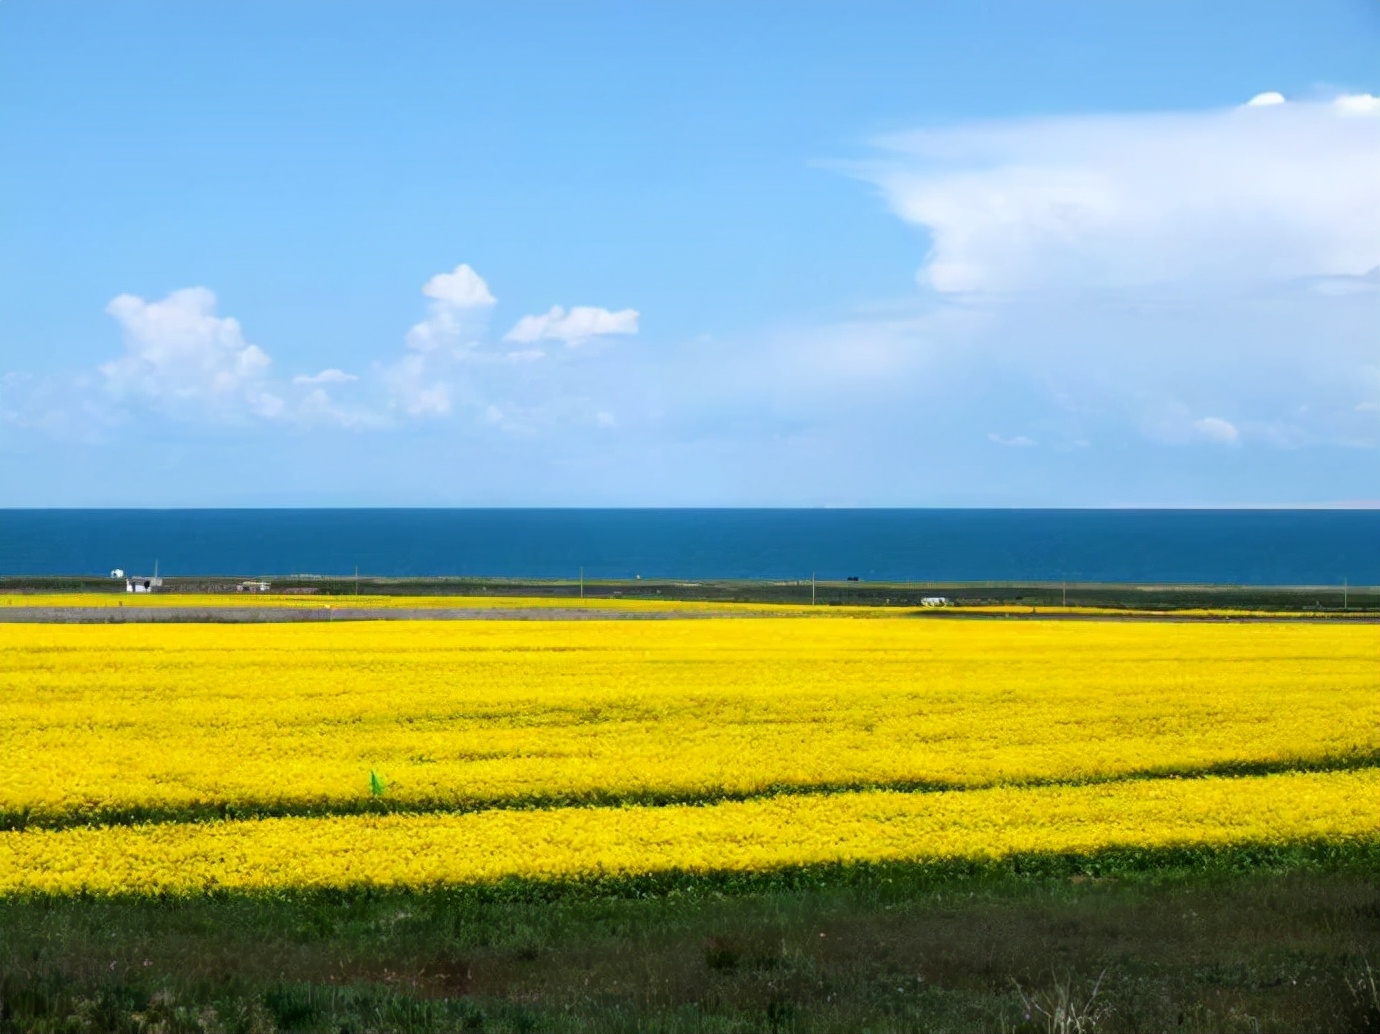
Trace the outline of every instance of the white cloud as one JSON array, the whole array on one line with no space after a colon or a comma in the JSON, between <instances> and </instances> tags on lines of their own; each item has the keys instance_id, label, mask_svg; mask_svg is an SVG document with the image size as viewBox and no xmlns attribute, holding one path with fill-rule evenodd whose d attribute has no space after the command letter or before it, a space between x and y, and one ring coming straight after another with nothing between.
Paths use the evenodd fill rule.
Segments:
<instances>
[{"instance_id":1,"label":"white cloud","mask_svg":"<svg viewBox=\"0 0 1380 1034\"><path fill-rule=\"evenodd\" d=\"M123 356L99 367L109 391L119 398L136 399L171 409L209 408L224 416L241 410L265 418L279 417L285 408L282 398L266 389L266 374L272 361L262 349L246 341L237 319L216 316L216 295L202 286L174 291L161 301L153 302L125 293L112 300L106 309L122 326L126 351Z\"/></svg>"},{"instance_id":2,"label":"white cloud","mask_svg":"<svg viewBox=\"0 0 1380 1034\"><path fill-rule=\"evenodd\" d=\"M1208 441L1219 444L1237 444L1239 440L1239 433L1237 428L1231 423L1221 418L1208 416L1194 421L1193 427L1198 436Z\"/></svg>"},{"instance_id":3,"label":"white cloud","mask_svg":"<svg viewBox=\"0 0 1380 1034\"><path fill-rule=\"evenodd\" d=\"M487 284L468 264L461 263L450 273L438 274L429 279L423 287L423 294L451 308L481 308L494 305L496 301Z\"/></svg>"},{"instance_id":4,"label":"white cloud","mask_svg":"<svg viewBox=\"0 0 1380 1034\"><path fill-rule=\"evenodd\" d=\"M384 378L396 406L409 416L440 416L449 413L451 408L451 387L430 368L425 355L414 354L405 356L384 371Z\"/></svg>"},{"instance_id":5,"label":"white cloud","mask_svg":"<svg viewBox=\"0 0 1380 1034\"><path fill-rule=\"evenodd\" d=\"M1374 115L1380 112L1380 97L1368 94L1341 95L1333 101L1333 106L1341 113L1352 115Z\"/></svg>"},{"instance_id":6,"label":"white cloud","mask_svg":"<svg viewBox=\"0 0 1380 1034\"><path fill-rule=\"evenodd\" d=\"M637 334L639 313L631 308L614 312L601 308L586 306L575 306L568 311L557 304L544 314L525 316L506 334L504 340L520 343L530 343L542 340L559 340L570 346L576 346L596 336Z\"/></svg>"},{"instance_id":7,"label":"white cloud","mask_svg":"<svg viewBox=\"0 0 1380 1034\"><path fill-rule=\"evenodd\" d=\"M549 339L573 345L599 335L636 332L638 314L582 307L554 310L539 320L526 344L499 343L486 333L485 321L496 299L474 269L463 264L431 278L422 286L430 314L406 333L407 350L371 364L361 377L333 365L288 377L275 377L269 354L247 340L238 320L218 313L216 295L204 286L182 289L154 302L127 293L110 301L107 310L123 328L124 353L87 373L41 378L7 372L0 395L0 421L9 427L90 440L154 412L188 423L263 421L285 426L399 427L416 420L499 412L498 427L509 432L591 423L609 388L591 369L598 352L551 351L532 342Z\"/></svg>"},{"instance_id":8,"label":"white cloud","mask_svg":"<svg viewBox=\"0 0 1380 1034\"><path fill-rule=\"evenodd\" d=\"M1284 96L1280 93L1276 91L1267 91L1255 95L1247 102L1247 106L1252 107L1273 106L1286 103Z\"/></svg>"},{"instance_id":9,"label":"white cloud","mask_svg":"<svg viewBox=\"0 0 1380 1034\"><path fill-rule=\"evenodd\" d=\"M513 348L492 340L486 332L486 321L495 299L485 283L467 264L430 279L422 291L431 300L429 317L411 328L406 337L408 354L377 369L393 413L422 419L465 414L505 431L523 432L560 423L581 422L586 390L568 352L555 357L537 344L554 339L572 347L601 335L637 333L638 312L630 309L619 312L581 306L568 311L559 306L544 315L526 317L502 340Z\"/></svg>"},{"instance_id":10,"label":"white cloud","mask_svg":"<svg viewBox=\"0 0 1380 1034\"><path fill-rule=\"evenodd\" d=\"M1308 284L1315 291L1323 295L1340 296L1380 292L1380 266L1363 275L1357 276L1338 276L1309 278Z\"/></svg>"},{"instance_id":11,"label":"white cloud","mask_svg":"<svg viewBox=\"0 0 1380 1034\"><path fill-rule=\"evenodd\" d=\"M357 381L358 377L336 368L328 368L314 375L298 375L293 378L293 384L301 386L314 386L349 383Z\"/></svg>"},{"instance_id":12,"label":"white cloud","mask_svg":"<svg viewBox=\"0 0 1380 1034\"><path fill-rule=\"evenodd\" d=\"M987 439L995 444L1007 447L1025 448L1037 446L1036 441L1024 435L1019 435L1011 437L1004 437L994 432L987 434Z\"/></svg>"},{"instance_id":13,"label":"white cloud","mask_svg":"<svg viewBox=\"0 0 1380 1034\"><path fill-rule=\"evenodd\" d=\"M1198 112L1057 117L974 124L895 135L880 142L891 157L859 173L879 185L899 216L930 231L933 245L919 280L941 292L988 292L1187 283L1203 286L1309 276L1359 275L1380 263L1380 103L1364 94L1325 102L1281 103L1264 93L1239 108Z\"/></svg>"},{"instance_id":14,"label":"white cloud","mask_svg":"<svg viewBox=\"0 0 1380 1034\"><path fill-rule=\"evenodd\" d=\"M406 345L412 350L425 353L443 349L453 350L471 343L483 330L489 310L496 302L485 281L467 264L460 264L453 272L434 275L422 287L423 294L431 299L429 317L408 330Z\"/></svg>"}]
</instances>

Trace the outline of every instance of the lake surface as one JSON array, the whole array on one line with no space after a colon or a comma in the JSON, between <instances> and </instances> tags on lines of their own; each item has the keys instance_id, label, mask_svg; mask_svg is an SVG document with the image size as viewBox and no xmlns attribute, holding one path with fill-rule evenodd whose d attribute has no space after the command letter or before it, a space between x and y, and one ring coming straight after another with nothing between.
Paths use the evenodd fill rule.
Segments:
<instances>
[{"instance_id":1,"label":"lake surface","mask_svg":"<svg viewBox=\"0 0 1380 1034\"><path fill-rule=\"evenodd\" d=\"M117 567L133 573L151 573L156 560L163 575L283 575L299 573L410 576L576 577L582 567L588 578L802 578L883 580L1173 582L1266 584L1380 584L1380 510L1186 511L1080 510L778 510L297 509L291 510L0 510L0 574L104 574Z\"/></svg>"}]
</instances>

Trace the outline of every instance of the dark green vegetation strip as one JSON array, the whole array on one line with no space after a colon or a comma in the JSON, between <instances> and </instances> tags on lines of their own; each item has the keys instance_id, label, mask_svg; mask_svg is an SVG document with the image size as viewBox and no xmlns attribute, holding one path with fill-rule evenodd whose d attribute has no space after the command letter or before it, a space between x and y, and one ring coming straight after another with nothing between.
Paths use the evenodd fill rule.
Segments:
<instances>
[{"instance_id":1,"label":"dark green vegetation strip","mask_svg":"<svg viewBox=\"0 0 1380 1034\"><path fill-rule=\"evenodd\" d=\"M1380 1006L1366 981L1380 974L1380 848L1316 843L1290 847L1168 852L1108 852L1093 858L1024 858L988 865L831 867L752 877L437 889L169 897L0 899L0 1029L58 1031L828 1031L1030 1031L1051 1029L1041 1013L1066 992L1094 1031L1367 1031L1380 1025Z\"/></svg>"},{"instance_id":2,"label":"dark green vegetation strip","mask_svg":"<svg viewBox=\"0 0 1380 1034\"><path fill-rule=\"evenodd\" d=\"M1380 767L1380 750L1345 755L1260 761L1230 761L1201 766L1165 766L1073 779L1030 779L981 784L959 784L936 781L865 781L830 783L775 784L754 790L694 790L654 789L463 798L456 800L401 800L382 795L339 801L216 803L162 806L141 805L54 813L37 812L27 809L0 809L0 831L165 823L189 823L288 817L322 817L375 814L463 814L494 810L547 810L560 808L659 807L678 805L711 805L786 796L821 796L864 791L885 791L909 793L972 792L997 788L1071 787L1147 780L1261 776L1297 772L1347 772Z\"/></svg>"},{"instance_id":3,"label":"dark green vegetation strip","mask_svg":"<svg viewBox=\"0 0 1380 1034\"><path fill-rule=\"evenodd\" d=\"M423 621L649 621L768 617L810 617L819 612L806 609L787 612L775 611L650 610L561 607L454 608L332 607L265 606L182 607L161 605L123 608L82 606L0 607L0 623L105 625L120 624L256 624ZM1072 622L1106 622L1113 621L1266 624L1292 623L1380 624L1380 612L1253 614L1188 614L1171 611L1141 611L1124 613L1062 613L1011 611L967 611L944 608L912 610L896 608L893 615L933 620L991 621L1009 619Z\"/></svg>"},{"instance_id":4,"label":"dark green vegetation strip","mask_svg":"<svg viewBox=\"0 0 1380 1034\"><path fill-rule=\"evenodd\" d=\"M336 605L331 607L261 606L182 607L165 605L120 607L86 606L0 607L0 623L109 625L114 624L263 624L383 621L576 621L705 619L730 615L735 617L780 616L769 612L719 611L683 611L564 607L416 608L390 607L353 607ZM1291 617L1277 620L1300 620Z\"/></svg>"},{"instance_id":5,"label":"dark green vegetation strip","mask_svg":"<svg viewBox=\"0 0 1380 1034\"><path fill-rule=\"evenodd\" d=\"M1367 610L1380 613L1380 586L1272 586L1034 582L824 582L769 580L619 580L585 581L473 578L282 578L272 578L274 591L321 595L453 596L461 606L465 597L538 597L552 599L638 599L664 601L815 604L819 606L867 606L920 607L925 597L944 596L964 605L1081 606L1164 610L1225 608L1251 610L1329 611ZM121 595L122 585L100 577L0 577L0 592L84 591ZM239 579L206 577L164 578L164 593L233 592Z\"/></svg>"}]
</instances>

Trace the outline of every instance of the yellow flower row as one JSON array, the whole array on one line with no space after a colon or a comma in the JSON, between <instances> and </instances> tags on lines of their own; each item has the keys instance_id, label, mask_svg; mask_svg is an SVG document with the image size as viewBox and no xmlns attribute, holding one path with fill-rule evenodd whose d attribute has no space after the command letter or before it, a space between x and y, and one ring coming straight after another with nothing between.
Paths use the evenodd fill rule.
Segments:
<instances>
[{"instance_id":1,"label":"yellow flower row","mask_svg":"<svg viewBox=\"0 0 1380 1034\"><path fill-rule=\"evenodd\" d=\"M1374 755L1380 746L1380 630L1368 626L919 621L908 619L798 621L766 618L752 621L413 622L322 625L7 625L0 661L0 810L47 818L209 806L351 808L370 798L372 770L385 784L384 802L446 807L522 798L545 800L743 794L781 786L962 785L1085 779L1140 772Z\"/></svg>"},{"instance_id":2,"label":"yellow flower row","mask_svg":"<svg viewBox=\"0 0 1380 1034\"><path fill-rule=\"evenodd\" d=\"M1143 781L1094 786L1006 789L928 794L873 792L765 799L707 807L623 808L284 819L0 833L0 894L191 892L214 888L248 889L463 884L513 877L552 879L665 872L756 872L815 863L997 858L1018 853L1089 853L1108 848L1280 844L1312 838L1376 838L1380 815L1380 771L1363 772Z\"/></svg>"}]
</instances>

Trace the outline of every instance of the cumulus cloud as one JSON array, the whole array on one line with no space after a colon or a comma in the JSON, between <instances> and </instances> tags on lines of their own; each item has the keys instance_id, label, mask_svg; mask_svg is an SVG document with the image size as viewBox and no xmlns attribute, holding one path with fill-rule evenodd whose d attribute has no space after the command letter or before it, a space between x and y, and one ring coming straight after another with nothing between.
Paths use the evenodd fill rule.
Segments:
<instances>
[{"instance_id":1,"label":"cumulus cloud","mask_svg":"<svg viewBox=\"0 0 1380 1034\"><path fill-rule=\"evenodd\" d=\"M531 343L543 340L559 340L570 346L576 346L598 336L637 334L639 313L631 308L613 312L602 308L587 306L576 306L568 310L556 304L546 314L525 316L506 334L504 340L519 343Z\"/></svg>"},{"instance_id":2,"label":"cumulus cloud","mask_svg":"<svg viewBox=\"0 0 1380 1034\"><path fill-rule=\"evenodd\" d=\"M160 301L150 302L128 293L114 298L106 308L123 329L125 354L97 368L101 381L99 400L83 387L87 378L81 375L67 385L66 394L81 403L63 406L66 413L78 413L90 436L93 428L114 425L148 408L185 422L270 422L282 425L362 427L377 426L385 422L381 413L358 399L343 405L328 391L356 383L359 377L334 367L292 377L290 383L272 377L272 361L265 350L247 341L238 319L218 314L216 294L203 286L174 291ZM30 408L45 394L31 391Z\"/></svg>"},{"instance_id":3,"label":"cumulus cloud","mask_svg":"<svg viewBox=\"0 0 1380 1034\"><path fill-rule=\"evenodd\" d=\"M10 370L0 382L0 424L19 430L94 441L154 413L186 423L270 423L285 427L399 428L416 421L463 417L515 433L562 425L613 426L610 410L600 408L606 384L589 370L598 353L562 349L553 354L536 344L551 339L573 345L604 334L636 333L638 314L585 307L560 309L524 322L522 330L503 342L487 333L487 317L497 301L481 275L464 263L426 280L420 289L427 300L428 316L405 332L403 347L357 374L332 365L290 376L278 375L267 351L248 340L239 320L219 312L215 293L204 286L178 290L157 301L122 293L106 307L123 332L123 353L92 370L37 377Z\"/></svg>"},{"instance_id":4,"label":"cumulus cloud","mask_svg":"<svg viewBox=\"0 0 1380 1034\"><path fill-rule=\"evenodd\" d=\"M1233 109L1181 113L1070 116L969 124L893 135L879 142L887 157L858 172L879 186L897 215L929 232L931 251L919 275L921 283L944 293L1005 292L1054 288L1099 288L1187 282L1202 286L1315 276L1360 275L1380 264L1380 103L1369 95L1348 95L1329 102L1287 102L1277 93L1264 93Z\"/></svg>"},{"instance_id":5,"label":"cumulus cloud","mask_svg":"<svg viewBox=\"0 0 1380 1034\"><path fill-rule=\"evenodd\" d=\"M468 264L461 263L450 273L436 274L423 285L423 294L451 308L463 309L488 307L497 303L487 284Z\"/></svg>"},{"instance_id":6,"label":"cumulus cloud","mask_svg":"<svg viewBox=\"0 0 1380 1034\"><path fill-rule=\"evenodd\" d=\"M422 293L431 300L429 317L410 328L405 342L411 350L425 353L444 348L453 349L472 343L486 324L488 312L496 302L485 281L467 264L460 264L452 272L434 275L423 285Z\"/></svg>"},{"instance_id":7,"label":"cumulus cloud","mask_svg":"<svg viewBox=\"0 0 1380 1034\"><path fill-rule=\"evenodd\" d=\"M99 367L107 388L117 398L141 400L164 408L208 407L223 414L243 409L256 416L272 418L284 412L284 399L268 390L265 377L272 361L261 348L246 341L238 320L216 315L216 294L202 286L172 292L161 301L151 302L127 293L114 298L105 310L118 321L123 331L125 354Z\"/></svg>"}]
</instances>

